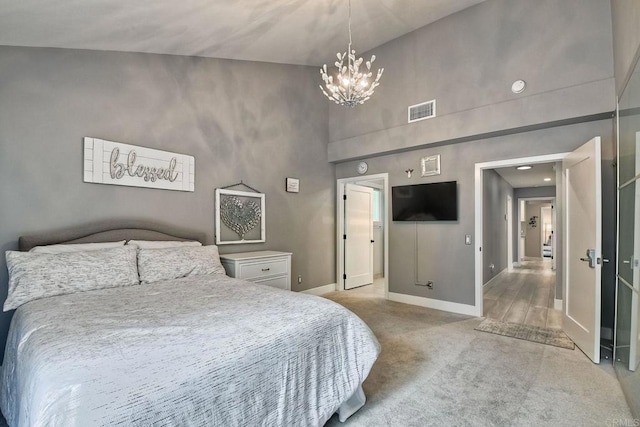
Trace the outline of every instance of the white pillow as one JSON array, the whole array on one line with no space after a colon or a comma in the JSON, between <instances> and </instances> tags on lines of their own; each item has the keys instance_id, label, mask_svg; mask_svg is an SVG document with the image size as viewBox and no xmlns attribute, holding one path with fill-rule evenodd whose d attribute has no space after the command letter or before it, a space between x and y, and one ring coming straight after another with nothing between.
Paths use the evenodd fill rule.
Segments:
<instances>
[{"instance_id":1,"label":"white pillow","mask_svg":"<svg viewBox=\"0 0 640 427\"><path fill-rule=\"evenodd\" d=\"M136 261L136 248L123 246L116 248L54 254L50 254L10 251L5 252L9 277L8 295L4 305L4 311L14 309L29 301L53 296L106 288L127 286L138 284L138 275Z\"/></svg>"},{"instance_id":2,"label":"white pillow","mask_svg":"<svg viewBox=\"0 0 640 427\"><path fill-rule=\"evenodd\" d=\"M128 240L127 245L135 246L140 249L160 249L176 247L191 247L202 246L201 242L195 241L157 241L135 240Z\"/></svg>"},{"instance_id":3,"label":"white pillow","mask_svg":"<svg viewBox=\"0 0 640 427\"><path fill-rule=\"evenodd\" d=\"M208 275L226 275L225 269L220 262L218 248L214 244L209 246L191 247L179 247L159 249L140 249L137 254L139 278L142 283L150 283L162 280L174 279L191 276Z\"/></svg>"},{"instance_id":4,"label":"white pillow","mask_svg":"<svg viewBox=\"0 0 640 427\"><path fill-rule=\"evenodd\" d=\"M115 242L93 243L73 244L61 244L42 246L36 246L30 249L28 252L46 254L54 254L84 251L88 251L112 248L124 246L127 241L123 240Z\"/></svg>"}]
</instances>

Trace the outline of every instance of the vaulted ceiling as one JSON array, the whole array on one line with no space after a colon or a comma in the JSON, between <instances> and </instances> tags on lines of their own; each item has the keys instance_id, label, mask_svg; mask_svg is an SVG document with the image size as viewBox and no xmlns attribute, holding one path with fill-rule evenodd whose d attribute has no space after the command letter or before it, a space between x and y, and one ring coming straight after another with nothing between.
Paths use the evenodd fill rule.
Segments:
<instances>
[{"instance_id":1,"label":"vaulted ceiling","mask_svg":"<svg viewBox=\"0 0 640 427\"><path fill-rule=\"evenodd\" d=\"M308 65L320 65L325 62L332 62L336 52L346 50L348 38L347 23L349 0L81 0L0 0L0 45L69 48L185 55ZM352 24L354 48L360 53L378 46L446 16L479 3L485 0L352 0Z\"/></svg>"}]
</instances>

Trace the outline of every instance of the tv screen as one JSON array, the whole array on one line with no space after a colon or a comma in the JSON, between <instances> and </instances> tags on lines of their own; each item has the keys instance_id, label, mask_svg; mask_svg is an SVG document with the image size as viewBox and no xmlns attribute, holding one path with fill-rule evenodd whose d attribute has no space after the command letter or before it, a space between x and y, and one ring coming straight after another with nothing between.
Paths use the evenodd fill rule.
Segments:
<instances>
[{"instance_id":1,"label":"tv screen","mask_svg":"<svg viewBox=\"0 0 640 427\"><path fill-rule=\"evenodd\" d=\"M392 188L392 211L393 221L455 221L458 219L457 200L457 185L456 181L445 182L402 186L397 186Z\"/></svg>"}]
</instances>

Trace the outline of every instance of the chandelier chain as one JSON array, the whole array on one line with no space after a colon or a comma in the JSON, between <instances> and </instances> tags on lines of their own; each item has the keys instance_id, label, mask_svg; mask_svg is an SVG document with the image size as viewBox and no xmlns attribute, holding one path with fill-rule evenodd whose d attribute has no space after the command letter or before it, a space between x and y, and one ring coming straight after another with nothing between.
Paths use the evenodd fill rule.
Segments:
<instances>
[{"instance_id":1,"label":"chandelier chain","mask_svg":"<svg viewBox=\"0 0 640 427\"><path fill-rule=\"evenodd\" d=\"M353 44L352 43L352 39L351 22L351 0L349 0L348 3L348 22L349 40L349 45Z\"/></svg>"},{"instance_id":2,"label":"chandelier chain","mask_svg":"<svg viewBox=\"0 0 640 427\"><path fill-rule=\"evenodd\" d=\"M329 75L326 63L320 70L325 86L320 85L320 88L325 96L338 105L353 107L362 104L369 99L378 85L384 69L380 67L374 79L371 70L371 66L375 60L375 55L372 55L371 59L365 63L366 70L359 69L363 63L363 58L356 59L356 52L352 48L352 36L351 19L352 15L351 4L351 0L348 0L348 22L349 42L347 51L343 53L338 52L335 64L337 71L336 75ZM345 67L345 58L347 63Z\"/></svg>"}]
</instances>

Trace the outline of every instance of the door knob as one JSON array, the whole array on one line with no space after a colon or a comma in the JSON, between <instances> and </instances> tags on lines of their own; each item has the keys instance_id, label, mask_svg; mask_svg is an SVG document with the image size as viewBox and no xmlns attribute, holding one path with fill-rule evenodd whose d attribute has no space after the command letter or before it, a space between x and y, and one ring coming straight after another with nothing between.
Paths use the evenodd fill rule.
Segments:
<instances>
[{"instance_id":1,"label":"door knob","mask_svg":"<svg viewBox=\"0 0 640 427\"><path fill-rule=\"evenodd\" d=\"M595 268L597 263L598 265L599 263L599 257L597 260L595 254L595 249L587 249L586 252L587 257L581 257L580 260L583 261L588 262L590 268Z\"/></svg>"}]
</instances>

